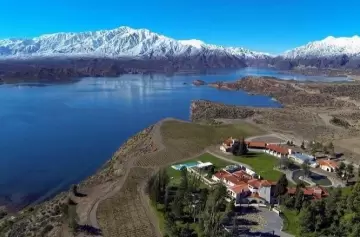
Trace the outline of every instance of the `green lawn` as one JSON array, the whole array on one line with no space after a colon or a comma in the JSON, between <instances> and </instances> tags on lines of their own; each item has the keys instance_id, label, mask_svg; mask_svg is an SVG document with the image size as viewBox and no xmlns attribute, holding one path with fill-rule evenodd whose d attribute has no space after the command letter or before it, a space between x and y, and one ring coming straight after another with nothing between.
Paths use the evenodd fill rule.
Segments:
<instances>
[{"instance_id":1,"label":"green lawn","mask_svg":"<svg viewBox=\"0 0 360 237\"><path fill-rule=\"evenodd\" d=\"M286 208L282 208L284 222L284 226L283 231L293 235L296 236L297 236L298 230L298 216L296 210L291 210Z\"/></svg>"},{"instance_id":2,"label":"green lawn","mask_svg":"<svg viewBox=\"0 0 360 237\"><path fill-rule=\"evenodd\" d=\"M251 166L254 171L258 174L265 179L267 179L272 181L276 181L280 178L283 173L279 171L273 169L277 164L278 163L278 159L270 155L263 153L251 153L245 156L234 156L233 159L237 161L248 165Z\"/></svg>"}]
</instances>

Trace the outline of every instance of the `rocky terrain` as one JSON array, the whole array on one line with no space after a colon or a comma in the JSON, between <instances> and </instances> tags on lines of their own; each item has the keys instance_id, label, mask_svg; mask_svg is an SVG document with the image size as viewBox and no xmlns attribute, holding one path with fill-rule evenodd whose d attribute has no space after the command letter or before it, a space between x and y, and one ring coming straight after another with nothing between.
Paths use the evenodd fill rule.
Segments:
<instances>
[{"instance_id":1,"label":"rocky terrain","mask_svg":"<svg viewBox=\"0 0 360 237\"><path fill-rule=\"evenodd\" d=\"M217 56L201 57L197 55L192 57L181 57L153 59L123 59L101 58L43 58L20 60L0 60L0 83L10 83L36 81L37 82L47 82L66 81L86 77L114 77L125 74L135 74L158 73L172 74L177 73L206 73L209 69L232 68L241 68L247 66L242 59Z\"/></svg>"},{"instance_id":2,"label":"rocky terrain","mask_svg":"<svg viewBox=\"0 0 360 237\"><path fill-rule=\"evenodd\" d=\"M341 96L350 95L355 97L360 87L360 84L354 83L338 84L340 83L300 83L296 81L291 81L281 80L271 77L257 77L249 76L233 82L224 82L210 83L209 85L218 89L243 90L254 94L261 94L271 96L285 106L294 105L301 107L356 107L356 105L350 101L342 100L335 96ZM333 91L337 91L334 95ZM352 89L347 90L348 87Z\"/></svg>"}]
</instances>

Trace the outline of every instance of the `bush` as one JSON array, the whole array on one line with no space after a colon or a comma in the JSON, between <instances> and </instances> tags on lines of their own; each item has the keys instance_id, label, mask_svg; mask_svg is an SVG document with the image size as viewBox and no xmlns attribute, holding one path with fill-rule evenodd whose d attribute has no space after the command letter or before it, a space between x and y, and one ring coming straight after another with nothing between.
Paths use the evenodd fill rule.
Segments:
<instances>
[{"instance_id":1,"label":"bush","mask_svg":"<svg viewBox=\"0 0 360 237\"><path fill-rule=\"evenodd\" d=\"M41 232L41 236L44 236L48 233L53 229L53 226L49 224L45 226L45 227Z\"/></svg>"},{"instance_id":2,"label":"bush","mask_svg":"<svg viewBox=\"0 0 360 237\"><path fill-rule=\"evenodd\" d=\"M0 219L1 219L7 215L7 212L4 210L0 210Z\"/></svg>"},{"instance_id":3,"label":"bush","mask_svg":"<svg viewBox=\"0 0 360 237\"><path fill-rule=\"evenodd\" d=\"M345 128L351 127L350 126L350 125L346 120L335 117L334 117L329 121L335 125L344 127Z\"/></svg>"}]
</instances>

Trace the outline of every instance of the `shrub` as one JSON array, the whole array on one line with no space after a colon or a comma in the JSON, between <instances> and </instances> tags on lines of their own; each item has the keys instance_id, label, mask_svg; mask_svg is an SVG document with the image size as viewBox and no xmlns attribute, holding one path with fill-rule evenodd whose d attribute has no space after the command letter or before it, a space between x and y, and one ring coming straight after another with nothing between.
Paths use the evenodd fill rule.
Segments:
<instances>
[{"instance_id":1,"label":"shrub","mask_svg":"<svg viewBox=\"0 0 360 237\"><path fill-rule=\"evenodd\" d=\"M345 127L343 128L347 128L351 126L350 125L346 120L338 118L339 117L334 117L329 121L335 125Z\"/></svg>"},{"instance_id":2,"label":"shrub","mask_svg":"<svg viewBox=\"0 0 360 237\"><path fill-rule=\"evenodd\" d=\"M49 224L45 226L45 227L41 232L41 236L44 236L48 233L53 229L53 226Z\"/></svg>"}]
</instances>

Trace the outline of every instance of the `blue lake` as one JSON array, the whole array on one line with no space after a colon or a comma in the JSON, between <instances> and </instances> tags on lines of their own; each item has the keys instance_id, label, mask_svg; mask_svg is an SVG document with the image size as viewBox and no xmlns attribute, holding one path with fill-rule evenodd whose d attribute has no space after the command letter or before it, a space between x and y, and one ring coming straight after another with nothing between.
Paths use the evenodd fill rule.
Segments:
<instances>
[{"instance_id":1,"label":"blue lake","mask_svg":"<svg viewBox=\"0 0 360 237\"><path fill-rule=\"evenodd\" d=\"M75 83L47 85L0 85L0 121L1 125L0 136L0 201L5 199L18 204L29 201L40 201L39 197L47 197L67 188L73 183L78 182L96 171L118 148L125 140L142 129L166 117L174 117L185 120L189 119L189 112L190 102L195 99L206 99L221 102L240 105L275 107L279 106L276 102L265 96L253 96L241 91L222 91L204 86L196 87L191 84L193 80L200 79L207 82L224 81L232 81L246 75L262 75L275 76L287 79L305 80L311 78L303 76L279 74L275 71L254 69L250 68L236 71L227 74L209 75L195 75L191 76L181 75L170 77L162 75L127 75L116 78L87 78ZM326 78L326 80L339 80L339 78ZM314 78L318 80L325 78Z\"/></svg>"}]
</instances>

